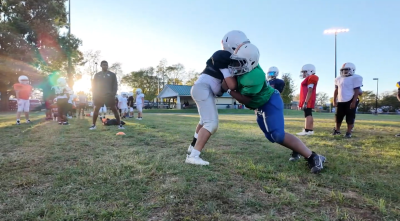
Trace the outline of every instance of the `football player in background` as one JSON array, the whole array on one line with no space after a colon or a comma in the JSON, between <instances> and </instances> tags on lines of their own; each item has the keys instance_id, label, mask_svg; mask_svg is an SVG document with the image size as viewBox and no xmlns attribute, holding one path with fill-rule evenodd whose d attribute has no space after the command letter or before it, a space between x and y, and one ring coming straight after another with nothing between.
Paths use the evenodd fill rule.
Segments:
<instances>
[{"instance_id":1,"label":"football player in background","mask_svg":"<svg viewBox=\"0 0 400 221\"><path fill-rule=\"evenodd\" d=\"M126 118L126 114L128 113L128 96L126 92L122 92L121 94L121 98L119 100L119 105L118 103L119 108L121 111L121 117L122 119Z\"/></svg>"},{"instance_id":2,"label":"football player in background","mask_svg":"<svg viewBox=\"0 0 400 221\"><path fill-rule=\"evenodd\" d=\"M56 95L58 111L58 123L61 125L69 125L68 121L67 114L69 108L69 104L68 102L70 98L73 94L73 92L69 87L65 78L59 78L57 81L57 85L52 87L52 90L54 90L54 94Z\"/></svg>"},{"instance_id":3,"label":"football player in background","mask_svg":"<svg viewBox=\"0 0 400 221\"><path fill-rule=\"evenodd\" d=\"M19 83L15 83L14 85L14 89L16 94L17 102L18 105L16 117L17 117L16 122L17 125L20 125L20 119L21 113L25 113L26 123L31 123L30 118L29 120L30 103L30 99L29 101L32 91L32 87L29 83L29 79L27 76L21 75L18 79Z\"/></svg>"},{"instance_id":4,"label":"football player in background","mask_svg":"<svg viewBox=\"0 0 400 221\"><path fill-rule=\"evenodd\" d=\"M128 102L129 114L129 118L133 118L134 116L134 99L133 94L134 96L133 92L131 92L129 93Z\"/></svg>"},{"instance_id":5,"label":"football player in background","mask_svg":"<svg viewBox=\"0 0 400 221\"><path fill-rule=\"evenodd\" d=\"M281 94L283 91L285 86L285 82L281 79L279 79L277 78L279 74L279 70L277 67L273 66L274 67L270 67L267 73L267 77L269 85L280 92Z\"/></svg>"},{"instance_id":6,"label":"football player in background","mask_svg":"<svg viewBox=\"0 0 400 221\"><path fill-rule=\"evenodd\" d=\"M346 117L347 129L345 136L347 138L351 138L352 134L351 130L353 129L354 125L358 97L360 93L360 89L363 85L363 78L359 75L355 74L356 66L352 63L348 62L343 64L342 68L340 70L340 76L335 79L335 89L334 93L333 104L336 108L336 112L335 117L336 124L334 129L332 135L337 135L341 134L340 129L344 117Z\"/></svg>"},{"instance_id":7,"label":"football player in background","mask_svg":"<svg viewBox=\"0 0 400 221\"><path fill-rule=\"evenodd\" d=\"M305 122L305 126L302 132L296 134L301 136L308 135L314 135L313 124L313 120L312 111L315 107L316 97L316 90L319 79L316 73L315 66L311 64L307 64L302 67L300 76L303 80L301 84L300 91L300 99L299 106L304 112Z\"/></svg>"},{"instance_id":8,"label":"football player in background","mask_svg":"<svg viewBox=\"0 0 400 221\"><path fill-rule=\"evenodd\" d=\"M136 90L136 108L138 112L138 118L135 119L140 120L142 120L143 116L142 117L143 113L142 115L144 104L144 95L142 91L143 90L139 88L137 89Z\"/></svg>"}]
</instances>

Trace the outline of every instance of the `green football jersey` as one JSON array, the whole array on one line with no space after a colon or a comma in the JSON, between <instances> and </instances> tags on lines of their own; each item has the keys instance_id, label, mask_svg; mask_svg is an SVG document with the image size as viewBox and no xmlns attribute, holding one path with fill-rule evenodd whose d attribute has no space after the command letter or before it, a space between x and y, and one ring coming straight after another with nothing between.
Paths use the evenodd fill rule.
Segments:
<instances>
[{"instance_id":1,"label":"green football jersey","mask_svg":"<svg viewBox=\"0 0 400 221\"><path fill-rule=\"evenodd\" d=\"M260 107L266 103L274 93L275 89L270 86L266 81L266 77L264 72L259 65L250 72L243 75L237 76L238 88L238 92L245 96L251 97L251 102L245 106L251 109L256 109Z\"/></svg>"}]
</instances>

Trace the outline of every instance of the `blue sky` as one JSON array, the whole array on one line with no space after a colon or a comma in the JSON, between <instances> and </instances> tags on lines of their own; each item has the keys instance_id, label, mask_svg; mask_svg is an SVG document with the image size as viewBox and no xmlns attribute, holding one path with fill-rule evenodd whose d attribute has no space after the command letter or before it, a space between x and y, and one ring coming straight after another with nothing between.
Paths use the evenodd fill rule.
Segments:
<instances>
[{"instance_id":1,"label":"blue sky","mask_svg":"<svg viewBox=\"0 0 400 221\"><path fill-rule=\"evenodd\" d=\"M83 40L82 50L101 50L102 58L112 62L121 62L125 73L156 65L164 58L171 64L181 62L188 70L193 69L199 72L203 70L206 61L214 51L221 49L221 39L229 30L242 30L260 50L260 65L265 70L272 66L277 66L281 73L291 73L297 85L301 83L299 76L302 65L309 63L315 64L320 81L316 91L323 91L332 96L334 86L334 35L324 35L323 30L333 28L348 28L351 32L338 34L338 70L344 62L353 62L357 68L356 73L364 77L364 90L376 90L376 82L371 79L378 76L380 92L394 90L396 82L400 80L400 0L250 0L245 1L227 0L116 0L112 1L98 0L71 0L72 33Z\"/></svg>"}]
</instances>

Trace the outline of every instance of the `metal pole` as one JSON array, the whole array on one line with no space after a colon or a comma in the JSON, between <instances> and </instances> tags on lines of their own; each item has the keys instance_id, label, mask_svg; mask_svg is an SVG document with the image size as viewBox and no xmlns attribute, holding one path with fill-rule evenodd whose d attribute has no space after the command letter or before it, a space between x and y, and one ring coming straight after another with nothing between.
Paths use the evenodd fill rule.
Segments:
<instances>
[{"instance_id":1,"label":"metal pole","mask_svg":"<svg viewBox=\"0 0 400 221\"><path fill-rule=\"evenodd\" d=\"M376 114L378 114L377 108L378 106L378 81L379 81L377 78L377 88L376 101Z\"/></svg>"},{"instance_id":2,"label":"metal pole","mask_svg":"<svg viewBox=\"0 0 400 221\"><path fill-rule=\"evenodd\" d=\"M68 73L67 71L68 78L69 78L73 77L71 75L71 48L69 48L68 59ZM71 27L71 4L70 0L69 1L69 17L68 19L69 23L68 28L69 26L68 31L68 38L70 41ZM70 82L71 82L70 78L69 81ZM72 86L71 84L70 86Z\"/></svg>"},{"instance_id":3,"label":"metal pole","mask_svg":"<svg viewBox=\"0 0 400 221\"><path fill-rule=\"evenodd\" d=\"M335 32L335 80L337 76L337 32Z\"/></svg>"}]
</instances>

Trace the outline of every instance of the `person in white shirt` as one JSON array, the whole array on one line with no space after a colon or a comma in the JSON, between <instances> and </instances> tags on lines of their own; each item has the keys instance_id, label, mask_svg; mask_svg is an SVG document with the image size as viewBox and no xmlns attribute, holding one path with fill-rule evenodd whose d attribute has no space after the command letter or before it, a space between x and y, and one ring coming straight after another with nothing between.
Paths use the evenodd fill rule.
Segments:
<instances>
[{"instance_id":1,"label":"person in white shirt","mask_svg":"<svg viewBox=\"0 0 400 221\"><path fill-rule=\"evenodd\" d=\"M223 95L222 82L226 84L228 92L229 94L231 90L235 90L237 85L229 68L231 62L230 58L234 51L243 45L250 42L246 35L242 31L234 30L226 34L221 41L223 50L219 50L213 53L211 57L206 62L206 66L202 73L194 84L191 89L191 94L192 98L196 104L200 116L200 120L196 128L192 143L189 145L187 157L184 163L199 165L209 165L209 162L204 160L200 157L201 152L212 135L216 133L219 124L218 113L215 98Z\"/></svg>"},{"instance_id":2,"label":"person in white shirt","mask_svg":"<svg viewBox=\"0 0 400 221\"><path fill-rule=\"evenodd\" d=\"M69 125L67 115L68 110L69 106L69 97L74 94L67 84L67 82L65 78L59 78L57 81L57 85L51 88L54 90L54 94L56 95L58 110L58 123L64 125Z\"/></svg>"},{"instance_id":3,"label":"person in white shirt","mask_svg":"<svg viewBox=\"0 0 400 221\"><path fill-rule=\"evenodd\" d=\"M128 94L126 92L122 92L121 94L121 98L119 100L118 107L121 111L121 117L124 118L125 118L125 117L128 112Z\"/></svg>"},{"instance_id":4,"label":"person in white shirt","mask_svg":"<svg viewBox=\"0 0 400 221\"><path fill-rule=\"evenodd\" d=\"M363 84L363 78L359 75L355 74L356 66L352 63L348 62L343 64L342 68L340 70L340 76L335 79L335 88L334 95L333 106L337 107L335 117L336 126L335 127L332 135L340 135L340 128L344 117L346 117L347 131L345 137L351 138L351 131L353 127L355 119L357 103L358 97L360 93L360 89Z\"/></svg>"},{"instance_id":5,"label":"person in white shirt","mask_svg":"<svg viewBox=\"0 0 400 221\"><path fill-rule=\"evenodd\" d=\"M138 118L135 119L142 120L142 113L144 105L144 95L142 91L143 90L139 88L137 89L136 90L136 108L138 112Z\"/></svg>"},{"instance_id":6,"label":"person in white shirt","mask_svg":"<svg viewBox=\"0 0 400 221\"><path fill-rule=\"evenodd\" d=\"M100 120L102 118L101 116L103 113L103 118L105 118L107 113L107 108L105 104L99 109Z\"/></svg>"}]
</instances>

